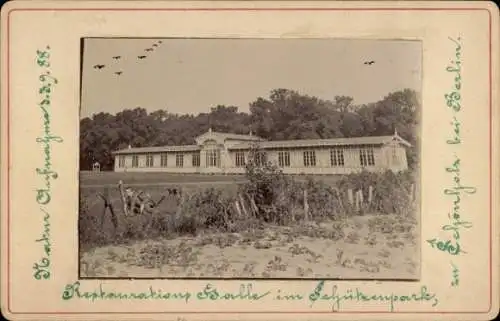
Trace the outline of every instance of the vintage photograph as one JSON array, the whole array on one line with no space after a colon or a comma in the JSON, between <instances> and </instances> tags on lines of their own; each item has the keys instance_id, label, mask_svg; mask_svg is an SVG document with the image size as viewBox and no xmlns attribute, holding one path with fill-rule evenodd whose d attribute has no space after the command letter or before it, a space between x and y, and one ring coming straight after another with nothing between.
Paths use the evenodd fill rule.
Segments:
<instances>
[{"instance_id":1,"label":"vintage photograph","mask_svg":"<svg viewBox=\"0 0 500 321\"><path fill-rule=\"evenodd\" d=\"M350 39L220 39L186 38L83 38L81 42L81 59L79 241L79 277L85 278L286 279L420 280L420 152L419 141L422 76L422 44L418 41Z\"/></svg>"}]
</instances>

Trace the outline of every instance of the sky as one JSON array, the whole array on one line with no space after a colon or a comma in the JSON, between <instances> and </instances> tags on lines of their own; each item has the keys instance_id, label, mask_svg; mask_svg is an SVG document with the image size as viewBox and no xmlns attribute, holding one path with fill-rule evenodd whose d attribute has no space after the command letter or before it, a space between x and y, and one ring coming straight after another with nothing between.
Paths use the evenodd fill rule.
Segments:
<instances>
[{"instance_id":1,"label":"sky","mask_svg":"<svg viewBox=\"0 0 500 321\"><path fill-rule=\"evenodd\" d=\"M209 112L211 107L218 105L237 106L240 111L248 112L250 103L259 97L268 98L272 89L285 88L332 101L336 95L352 96L355 104L376 102L391 92L407 88L421 92L422 47L420 41L323 39L176 39L88 38L84 40L82 76L81 119L102 111L115 114L121 110L142 107L150 112L161 109L178 114ZM364 65L365 61L376 61L371 65ZM95 65L105 65L100 69L94 68ZM137 58L142 55L148 56L142 60ZM153 52L144 50L153 47Z\"/></svg>"}]
</instances>

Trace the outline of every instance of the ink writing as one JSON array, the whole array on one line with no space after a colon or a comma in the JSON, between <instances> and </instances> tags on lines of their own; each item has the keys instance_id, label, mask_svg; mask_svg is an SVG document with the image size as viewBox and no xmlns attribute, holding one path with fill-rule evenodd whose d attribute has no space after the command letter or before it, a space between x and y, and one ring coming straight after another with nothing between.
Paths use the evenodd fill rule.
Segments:
<instances>
[{"instance_id":1,"label":"ink writing","mask_svg":"<svg viewBox=\"0 0 500 321\"><path fill-rule=\"evenodd\" d=\"M64 139L52 133L51 122L51 118L52 96L55 86L58 82L56 78L51 75L50 48L48 45L45 49L36 51L36 55L35 59L37 64L42 70L41 74L38 77L40 84L38 91L40 96L40 100L37 105L42 114L43 124L43 128L42 135L36 138L36 142L42 145L44 160L43 167L35 169L37 175L41 176L43 182L42 186L35 190L35 199L40 208L40 211L43 215L43 234L34 241L43 245L43 257L37 262L33 264L34 278L38 280L45 279L50 279L51 251L51 226L50 221L51 217L47 208L52 199L51 188L51 180L55 180L58 176L52 166L52 143L61 143Z\"/></svg>"},{"instance_id":2,"label":"ink writing","mask_svg":"<svg viewBox=\"0 0 500 321\"><path fill-rule=\"evenodd\" d=\"M375 301L388 305L388 311L394 312L396 304L404 304L410 302L428 303L432 307L438 305L439 301L436 294L430 292L426 286L421 286L417 292L401 293L388 292L380 293L372 293L359 288L350 288L341 291L336 284L329 287L325 287L325 281L319 281L310 293L283 293L281 289L262 291L251 283L241 284L237 291L229 291L221 289L213 284L207 284L201 289L195 292L185 291L167 292L151 286L145 291L137 292L119 292L105 288L101 283L96 290L88 291L81 290L81 283L77 281L64 287L62 295L62 300L83 299L93 302L97 300L168 300L187 304L192 301L217 302L221 300L228 301L260 301L266 299L278 301L293 301L306 303L310 308L323 302L329 302L332 311L340 311L344 303L349 302L357 303L362 305Z\"/></svg>"},{"instance_id":3,"label":"ink writing","mask_svg":"<svg viewBox=\"0 0 500 321\"><path fill-rule=\"evenodd\" d=\"M435 238L427 240L428 244L433 248L453 256L467 253L463 248L461 234L462 230L472 228L473 224L469 221L463 219L462 204L464 197L477 193L476 188L463 183L462 170L463 162L455 150L452 154L453 158L449 165L445 167L445 172L451 176L451 184L443 190L444 195L451 200L450 209L447 214L449 223L442 226L441 230L448 233L448 237L442 238ZM447 65L445 69L453 78L453 82L450 91L444 95L446 107L451 111L452 115L450 123L451 126L450 135L446 140L446 144L453 148L463 145L463 138L461 134L461 129L462 125L460 120L459 113L463 110L463 105L461 92L462 88L462 69L463 61L462 52L463 46L461 37L453 38L448 38L454 46L454 52L453 57ZM452 276L452 286L459 285L459 280L458 269L452 261L451 263L453 267Z\"/></svg>"}]
</instances>

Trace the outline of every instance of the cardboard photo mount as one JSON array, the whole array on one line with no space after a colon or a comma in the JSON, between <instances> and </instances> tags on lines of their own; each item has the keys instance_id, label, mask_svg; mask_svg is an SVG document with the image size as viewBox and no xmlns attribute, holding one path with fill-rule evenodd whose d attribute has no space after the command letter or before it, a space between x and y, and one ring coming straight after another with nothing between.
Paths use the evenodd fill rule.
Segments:
<instances>
[{"instance_id":1,"label":"cardboard photo mount","mask_svg":"<svg viewBox=\"0 0 500 321\"><path fill-rule=\"evenodd\" d=\"M1 309L7 319L173 319L177 320L288 319L318 320L343 319L380 319L486 320L494 318L499 309L498 282L498 82L499 11L493 2L462 1L458 2L370 2L200 1L196 2L178 1L10 1L2 7L1 84L1 210ZM413 40L422 42L421 211L421 277L419 281L269 280L86 280L78 278L79 130L81 39L87 37L186 38L307 38Z\"/></svg>"}]
</instances>

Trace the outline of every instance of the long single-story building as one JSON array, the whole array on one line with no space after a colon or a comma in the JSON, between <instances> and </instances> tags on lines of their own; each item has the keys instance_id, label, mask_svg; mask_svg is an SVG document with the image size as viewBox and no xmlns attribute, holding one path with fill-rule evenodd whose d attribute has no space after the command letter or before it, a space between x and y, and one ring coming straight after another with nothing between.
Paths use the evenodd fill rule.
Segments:
<instances>
[{"instance_id":1,"label":"long single-story building","mask_svg":"<svg viewBox=\"0 0 500 321\"><path fill-rule=\"evenodd\" d=\"M408 169L406 148L412 146L395 132L393 136L381 136L323 139L299 140L269 141L251 134L243 135L215 132L211 130L197 137L195 145L153 147L129 148L114 152L115 159L114 170L118 172L168 172L172 173L229 174L244 174L250 153L255 147L258 152L254 157L255 162L269 161L275 163L287 174L347 174L360 171L364 169L370 171L384 171L389 169L395 172Z\"/></svg>"}]
</instances>

